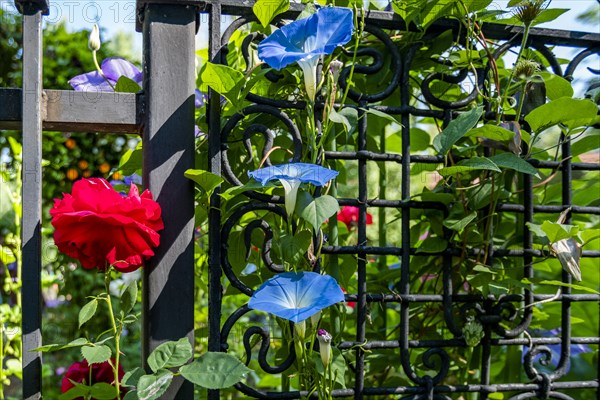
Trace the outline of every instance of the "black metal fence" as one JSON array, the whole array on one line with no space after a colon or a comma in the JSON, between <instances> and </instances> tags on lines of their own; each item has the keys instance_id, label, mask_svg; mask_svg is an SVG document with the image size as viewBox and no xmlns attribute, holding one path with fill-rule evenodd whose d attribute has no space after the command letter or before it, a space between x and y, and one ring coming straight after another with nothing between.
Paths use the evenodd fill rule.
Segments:
<instances>
[{"instance_id":1,"label":"black metal fence","mask_svg":"<svg viewBox=\"0 0 600 400\"><path fill-rule=\"evenodd\" d=\"M388 55L391 79L377 92L361 93L352 88L348 93L362 117L371 108L397 117L402 126L402 152L370 151L367 142L368 118L359 118L357 143L352 151L327 150L325 160L352 160L356 166L358 185L356 198L339 198L339 204L359 207L357 244L343 247L331 240L321 250L327 257L351 255L358 278L358 292L346 294L346 300L356 302L355 339L336 344L353 368L354 379L345 389L335 389L333 396L359 399L377 396L381 398L458 399L474 394L481 399L578 399L581 393L595 393L600 400L600 371L593 380L564 380L573 345L588 345L597 351L600 340L600 326L589 327L594 336L573 337L570 311L581 302L600 303L600 294L576 294L566 285L558 296L536 293L530 285L518 294L485 296L453 292L457 283L453 281L453 263L463 250L451 247L431 256L442 260L440 292L421 293L410 290L411 263L420 256L411 245L411 225L416 211L434 210L444 216L448 209L443 203L411 199L411 169L445 163L443 156L411 154L410 131L415 117L432 117L446 125L478 95L476 87L468 97L455 102L436 97L425 82L421 91L428 104L414 103L409 92L411 66L421 44L399 50L390 39L391 33L408 29L395 13L371 11L365 16L365 30L381 41L369 54L376 60ZM23 130L23 312L23 386L25 399L41 398L41 354L28 351L42 344L40 297L41 244L41 131L46 130L141 133L144 144L144 181L162 206L165 228L157 254L144 270L143 357L163 341L194 336L194 188L183 172L194 167L194 43L199 12L206 12L209 20L209 56L214 63L224 63L231 34L254 19L251 4L232 0L206 2L155 0L138 1L138 28L143 32L144 90L139 94L95 94L48 90L41 87L42 57L41 21L48 8L48 2L19 0L18 5L23 14L23 89L0 89L0 128ZM209 351L227 351L230 333L249 310L245 305L231 315L222 315L224 281L245 293L252 292L234 272L228 260L228 236L233 227L252 231L257 225L239 226L240 217L249 212L280 213L281 198L248 193L251 202L236 210L221 210L218 190L212 197L209 213ZM533 261L548 255L535 247L526 223L534 221L536 212L557 216L563 210L598 218L600 206L580 206L573 201L572 183L580 178L579 171L600 171L600 163L571 161L569 140L562 143L560 161L527 160L537 168L555 171L561 176L562 203L545 205L533 198L532 178L524 174L522 204L498 204L495 212L518 215L523 240L518 249L489 245L489 258L517 257L523 259L524 277L534 278ZM209 171L223 176L234 186L246 179L231 173L228 150L230 133L249 114L264 114L293 127L285 112L304 109L305 103L249 96L254 103L221 127L221 101L219 93L210 92L208 105ZM543 54L554 73L572 79L583 59L600 54L600 35L544 29L532 29L529 44ZM479 360L472 368L480 371L462 383L453 379L449 349L455 355L468 348L454 315L470 313L482 324L485 335L476 348ZM399 210L400 245L371 245L366 234L367 209ZM535 317L533 302L552 301L561 304L561 331L553 337L530 337L527 331ZM386 293L373 292L367 284L367 265L372 256L398 256L401 267ZM400 166L400 190L397 198L384 198L367 190L368 171L383 165ZM413 311L434 309L452 338L414 339L411 324ZM395 369L406 377L409 384L382 386L365 384L365 377L380 369L373 360L379 354L392 355L396 361ZM497 355L532 345L533 351L523 350L524 358L513 359L514 374L501 382L491 381L490 371ZM520 43L521 28L487 23L482 30L487 38L507 42L501 52ZM264 347L257 355L269 373L285 373L291 360L269 367L269 332L241 327L246 342L259 332ZM375 309L396 313L398 324L385 328L390 334L369 337L367 326ZM561 345L559 365L551 371L535 369L535 354L548 355L547 345ZM236 387L246 397L271 398L300 398L305 392L268 392L241 383ZM563 72L550 47L556 45L582 49ZM163 398L192 399L193 386L178 379ZM457 35L461 34L457 21L440 20L427 31L427 41L450 29ZM295 2L281 18L295 18L303 6ZM222 35L223 15L239 16ZM411 356L413 349L422 349L419 369ZM599 258L600 252L583 250L583 257ZM377 65L356 72L370 74L383 66ZM380 106L381 100L393 96L393 105ZM561 281L570 285L572 277L564 271ZM219 391L209 391L209 398L219 399ZM349 75L342 73L340 84L343 88ZM430 79L465 79L440 75Z\"/></svg>"}]
</instances>

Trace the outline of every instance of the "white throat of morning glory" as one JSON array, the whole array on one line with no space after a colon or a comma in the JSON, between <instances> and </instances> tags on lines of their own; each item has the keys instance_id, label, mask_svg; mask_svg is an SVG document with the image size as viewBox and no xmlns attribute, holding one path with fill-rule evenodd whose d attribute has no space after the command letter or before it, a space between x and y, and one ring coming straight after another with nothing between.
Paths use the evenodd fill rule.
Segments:
<instances>
[{"instance_id":1,"label":"white throat of morning glory","mask_svg":"<svg viewBox=\"0 0 600 400\"><path fill-rule=\"evenodd\" d=\"M299 65L303 71L307 95L310 101L314 102L317 86L317 67L319 59L319 54L314 54L306 57L302 59L297 61Z\"/></svg>"},{"instance_id":2,"label":"white throat of morning glory","mask_svg":"<svg viewBox=\"0 0 600 400\"><path fill-rule=\"evenodd\" d=\"M301 183L303 183L297 179L279 179L284 189L285 195L285 205L286 211L288 215L288 218L291 218L293 214L297 197L297 193Z\"/></svg>"}]
</instances>

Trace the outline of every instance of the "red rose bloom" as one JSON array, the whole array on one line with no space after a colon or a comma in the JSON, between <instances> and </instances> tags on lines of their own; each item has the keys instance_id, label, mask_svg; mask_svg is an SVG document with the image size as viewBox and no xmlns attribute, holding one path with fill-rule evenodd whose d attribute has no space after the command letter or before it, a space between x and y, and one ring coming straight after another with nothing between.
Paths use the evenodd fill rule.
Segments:
<instances>
[{"instance_id":1,"label":"red rose bloom","mask_svg":"<svg viewBox=\"0 0 600 400\"><path fill-rule=\"evenodd\" d=\"M114 385L114 372L112 367L108 362L92 364L91 369L91 382L89 382L90 374L90 367L86 359L82 361L74 363L69 367L62 380L61 387L62 394L76 386L71 381L84 384L90 386L96 383L106 383ZM119 365L119 383L124 375L124 371L121 365ZM77 400L85 400L81 397L74 399ZM125 389L120 391L124 393Z\"/></svg>"},{"instance_id":2,"label":"red rose bloom","mask_svg":"<svg viewBox=\"0 0 600 400\"><path fill-rule=\"evenodd\" d=\"M358 222L359 212L359 208L354 206L343 206L337 216L338 221L344 222L349 230L351 227L356 226ZM366 217L366 224L369 225L373 223L373 219L371 214L367 212Z\"/></svg>"},{"instance_id":3,"label":"red rose bloom","mask_svg":"<svg viewBox=\"0 0 600 400\"><path fill-rule=\"evenodd\" d=\"M140 195L135 184L131 184L129 194L125 196L117 193L106 180L101 178L77 180L73 185L72 194L64 194L63 200L55 199L54 207L50 211L52 218L51 222L55 229L54 237L55 243L60 251L80 261L83 267L87 269L97 268L103 271L107 265L112 265L121 272L131 272L140 267L144 260L154 255L152 248L158 246L160 237L157 231L163 229L160 206L152 198L151 193L147 190Z\"/></svg>"}]
</instances>

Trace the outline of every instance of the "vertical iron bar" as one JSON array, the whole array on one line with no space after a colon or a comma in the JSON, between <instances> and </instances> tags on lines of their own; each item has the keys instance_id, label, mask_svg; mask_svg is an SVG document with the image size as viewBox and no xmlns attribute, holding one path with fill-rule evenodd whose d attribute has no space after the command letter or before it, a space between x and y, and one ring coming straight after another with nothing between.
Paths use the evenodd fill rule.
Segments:
<instances>
[{"instance_id":1,"label":"vertical iron bar","mask_svg":"<svg viewBox=\"0 0 600 400\"><path fill-rule=\"evenodd\" d=\"M401 272L399 290L399 294L406 295L410 293L410 207L403 207L401 211L401 260L400 264ZM401 146L401 153L402 157L401 168L401 197L402 201L408 201L410 197L410 114L404 113L401 119L401 133L402 137ZM410 365L409 350L409 302L405 301L400 303L400 334L399 341L401 362L405 373L414 381L418 378ZM402 64L402 76L400 84L400 93L401 107L407 107L410 103L410 93L409 70L411 62L416 50L413 46L408 52Z\"/></svg>"},{"instance_id":2,"label":"vertical iron bar","mask_svg":"<svg viewBox=\"0 0 600 400\"><path fill-rule=\"evenodd\" d=\"M561 353L558 367L552 375L552 380L558 379L566 374L570 362L571 330L571 300L563 298L561 304ZM563 161L561 165L562 173L562 204L564 209L570 208L572 201L572 173L571 146L570 139L561 133L560 140L562 141L561 150L561 157ZM562 267L562 281L567 284L572 284L571 274ZM563 286L562 291L563 295L570 295L572 291L569 286ZM572 219L570 212L563 223L570 224Z\"/></svg>"},{"instance_id":3,"label":"vertical iron bar","mask_svg":"<svg viewBox=\"0 0 600 400\"><path fill-rule=\"evenodd\" d=\"M220 201L220 186L214 190L210 200L209 221L209 306L208 314L209 324L208 350L216 352L221 351L220 328L222 294L221 275L222 277L221 264L221 224ZM220 94L210 89L208 95L208 122L209 130L208 134L209 148L209 171L217 175L221 175L221 142L220 127L221 109ZM221 45L221 5L217 2L213 2L209 7L209 57L212 63L221 64L221 55L220 51ZM208 400L218 400L220 396L220 390L208 390Z\"/></svg>"},{"instance_id":4,"label":"vertical iron bar","mask_svg":"<svg viewBox=\"0 0 600 400\"><path fill-rule=\"evenodd\" d=\"M183 175L186 170L194 167L195 28L196 20L196 9L192 6L148 4L144 12L143 30L144 88L146 99L143 139L143 172L144 182L162 208L162 214L165 227L161 234L161 244L144 270L144 312L142 356L144 360L157 346L166 341L187 337L193 346L194 340L194 184ZM194 385L180 377L175 377L168 391L160 398L169 399L193 399Z\"/></svg>"},{"instance_id":5,"label":"vertical iron bar","mask_svg":"<svg viewBox=\"0 0 600 400\"><path fill-rule=\"evenodd\" d=\"M366 252L358 252L358 279L357 326L356 341L359 343L364 343L366 339L366 319L367 307L366 296L367 292L366 275ZM366 213L367 191L367 159L361 158L358 163L359 195L358 193L359 207L358 234L358 246L366 246L367 237L366 234ZM355 391L354 398L359 400L363 399L364 382L365 364L365 352L358 346L356 354ZM358 151L365 151L367 148L367 118L364 110L367 106L367 102L360 102L358 114L359 121L358 132Z\"/></svg>"},{"instance_id":6,"label":"vertical iron bar","mask_svg":"<svg viewBox=\"0 0 600 400\"><path fill-rule=\"evenodd\" d=\"M41 213L42 191L41 187L42 133L42 16L44 10L44 4L29 2L18 3L23 14L23 66L22 129L23 133L22 174L22 285L21 293L22 315L23 399L41 399L42 369L42 358L40 352L32 352L31 350L42 345L41 320Z\"/></svg>"}]
</instances>

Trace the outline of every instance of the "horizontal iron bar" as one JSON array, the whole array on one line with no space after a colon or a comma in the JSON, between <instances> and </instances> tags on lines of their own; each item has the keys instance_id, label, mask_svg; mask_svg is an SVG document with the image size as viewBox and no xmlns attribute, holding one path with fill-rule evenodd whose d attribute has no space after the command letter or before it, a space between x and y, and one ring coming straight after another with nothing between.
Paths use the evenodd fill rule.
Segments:
<instances>
[{"instance_id":1,"label":"horizontal iron bar","mask_svg":"<svg viewBox=\"0 0 600 400\"><path fill-rule=\"evenodd\" d=\"M98 92L83 92L63 90L44 90L43 95L43 130L86 132L126 133L141 133L141 117L143 106L143 94ZM5 89L0 89L0 129L21 130L22 110L21 104L22 94L22 89Z\"/></svg>"},{"instance_id":2,"label":"horizontal iron bar","mask_svg":"<svg viewBox=\"0 0 600 400\"><path fill-rule=\"evenodd\" d=\"M442 203L436 202L427 202L379 199L371 199L366 201L367 207L374 207L378 208L382 207L399 208L424 209L436 209L445 210L446 206ZM574 206L534 205L534 212L539 213L560 213L569 208L573 214L585 214L600 215L600 207L584 206ZM499 204L496 208L497 211L524 213L525 208L522 204ZM352 198L339 198L338 203L342 206L359 206L360 202L356 199Z\"/></svg>"},{"instance_id":3,"label":"horizontal iron bar","mask_svg":"<svg viewBox=\"0 0 600 400\"><path fill-rule=\"evenodd\" d=\"M360 253L376 255L395 255L400 256L404 253L402 248L394 247L362 246L323 246L322 252L325 254L356 254ZM521 257L525 255L529 255L535 257L546 257L551 254L547 251L528 249L511 250L505 249L494 249L491 254L494 256L517 257ZM430 253L417 253L418 248L411 248L409 251L411 255L433 256L434 255L447 255L460 256L464 250L457 248L449 248L440 252ZM595 258L600 257L600 251L594 250L583 250L582 257L591 257ZM466 253L470 255L476 255L484 250L472 249Z\"/></svg>"},{"instance_id":4,"label":"horizontal iron bar","mask_svg":"<svg viewBox=\"0 0 600 400\"><path fill-rule=\"evenodd\" d=\"M596 46L600 41L600 34L594 33L559 30L540 28L532 28L529 35L532 40L538 39L546 44L579 47L589 47ZM214 0L210 1L190 0L137 0L138 16L145 4L155 3L189 5L196 6L204 10L208 4L220 4L223 15L253 15L253 9L254 1L240 0ZM399 15L393 12L370 10L365 17L366 23L375 24L381 28L386 29L407 30L406 24ZM481 28L487 39L507 40L523 33L523 28L510 25L490 23L485 23ZM437 31L445 31L451 29L457 33L460 29L460 22L456 20L443 19L435 22L430 29ZM282 14L281 18L295 18L304 8L304 4L298 3L291 3L288 11ZM408 31L419 31L418 27L409 24Z\"/></svg>"},{"instance_id":5,"label":"horizontal iron bar","mask_svg":"<svg viewBox=\"0 0 600 400\"><path fill-rule=\"evenodd\" d=\"M326 159L347 160L356 160L365 159L371 161L384 161L402 163L402 156L398 154L380 153L369 151L346 152L330 151L326 151L325 154ZM432 155L411 155L410 159L411 163L444 164L444 157ZM542 169L556 169L561 166L561 162L557 161L544 161L533 159L526 160L534 167ZM600 163L571 163L572 170L591 171L595 171L600 170ZM455 158L456 162L461 158Z\"/></svg>"},{"instance_id":6,"label":"horizontal iron bar","mask_svg":"<svg viewBox=\"0 0 600 400\"><path fill-rule=\"evenodd\" d=\"M365 350L384 349L393 349L401 347L399 341L394 340L388 341L369 341L365 343L346 341L339 343L336 347L341 350L347 350L359 347ZM562 339L558 337L556 338L532 338L531 341L526 338L510 339L491 339L489 343L493 346L520 345L528 346L530 342L536 345L549 345L562 343ZM430 348L434 347L438 348L447 347L466 347L465 339L450 339L446 340L409 340L409 348ZM570 342L572 344L580 344L593 345L600 344L600 338L596 337L573 337Z\"/></svg>"},{"instance_id":7,"label":"horizontal iron bar","mask_svg":"<svg viewBox=\"0 0 600 400\"><path fill-rule=\"evenodd\" d=\"M409 294L405 295L399 294L366 294L366 302L395 302L400 303L404 302L423 303L431 303L444 301L444 295L433 295ZM451 296L452 302L466 303L481 302L485 301L490 302L497 302L501 300L505 302L521 302L525 299L525 295L516 294L505 296L498 296L490 295L486 296L474 294L455 294ZM600 301L600 295L596 294L563 294L559 296L546 294L537 294L533 296L534 301L545 301L550 300L553 302L569 301L580 302L596 302ZM359 297L355 294L345 294L345 301L356 302Z\"/></svg>"},{"instance_id":8,"label":"horizontal iron bar","mask_svg":"<svg viewBox=\"0 0 600 400\"><path fill-rule=\"evenodd\" d=\"M466 385L443 385L433 386L433 393L465 393L469 392L488 393L516 391L523 392L528 391L532 392L542 390L544 383L511 383L482 385L478 384ZM428 394L428 389L421 386L401 386L397 387L368 387L363 389L362 394L368 396L374 396L400 394ZM550 385L550 390L555 390L574 389L578 390L600 388L600 382L597 380L589 380L587 381L568 381L552 382ZM310 394L306 392L299 392L284 392L280 393L270 392L266 392L266 398L271 399L297 399L305 397L318 398L318 394L315 390ZM331 394L333 398L348 398L355 397L355 389L334 389Z\"/></svg>"}]
</instances>

